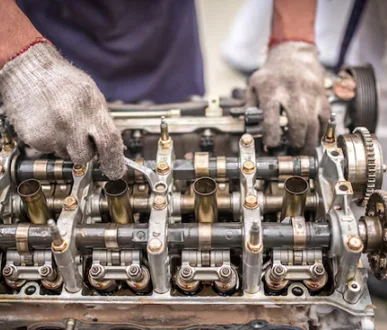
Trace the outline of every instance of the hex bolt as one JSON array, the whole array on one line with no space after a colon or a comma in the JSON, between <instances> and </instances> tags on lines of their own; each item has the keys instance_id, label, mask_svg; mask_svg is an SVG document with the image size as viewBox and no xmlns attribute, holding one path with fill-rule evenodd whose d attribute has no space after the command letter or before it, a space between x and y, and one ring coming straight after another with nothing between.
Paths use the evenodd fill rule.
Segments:
<instances>
[{"instance_id":1,"label":"hex bolt","mask_svg":"<svg viewBox=\"0 0 387 330\"><path fill-rule=\"evenodd\" d=\"M47 223L49 228L49 232L50 232L52 238L52 242L53 246L57 246L58 247L62 245L64 241L63 240L61 236L58 228L53 219L49 219Z\"/></svg>"},{"instance_id":2,"label":"hex bolt","mask_svg":"<svg viewBox=\"0 0 387 330\"><path fill-rule=\"evenodd\" d=\"M157 169L156 167L157 173L158 173L163 175L169 173L170 169L170 168L167 162L161 162L157 164Z\"/></svg>"},{"instance_id":3,"label":"hex bolt","mask_svg":"<svg viewBox=\"0 0 387 330\"><path fill-rule=\"evenodd\" d=\"M155 196L153 203L153 208L156 209L160 210L165 208L167 204L165 197L161 196Z\"/></svg>"},{"instance_id":4,"label":"hex bolt","mask_svg":"<svg viewBox=\"0 0 387 330\"><path fill-rule=\"evenodd\" d=\"M5 277L9 277L10 276L14 273L15 269L15 267L10 265L6 265L3 270L3 274Z\"/></svg>"},{"instance_id":5,"label":"hex bolt","mask_svg":"<svg viewBox=\"0 0 387 330\"><path fill-rule=\"evenodd\" d=\"M100 277L101 276L103 272L103 268L102 265L96 264L94 265L92 265L89 272L91 277L96 279Z\"/></svg>"},{"instance_id":6,"label":"hex bolt","mask_svg":"<svg viewBox=\"0 0 387 330\"><path fill-rule=\"evenodd\" d=\"M73 167L73 172L75 176L83 176L85 174L86 170L86 166L82 164L74 164Z\"/></svg>"},{"instance_id":7,"label":"hex bolt","mask_svg":"<svg viewBox=\"0 0 387 330\"><path fill-rule=\"evenodd\" d=\"M258 207L258 200L256 196L254 195L247 195L245 199L244 206L249 209L254 209Z\"/></svg>"},{"instance_id":8,"label":"hex bolt","mask_svg":"<svg viewBox=\"0 0 387 330\"><path fill-rule=\"evenodd\" d=\"M190 280L193 276L193 271L192 267L186 266L184 266L180 271L180 275L183 280Z\"/></svg>"},{"instance_id":9,"label":"hex bolt","mask_svg":"<svg viewBox=\"0 0 387 330\"><path fill-rule=\"evenodd\" d=\"M219 274L221 278L221 279L225 280L229 280L230 279L232 275L232 271L230 267L228 266L222 266L220 269Z\"/></svg>"},{"instance_id":10,"label":"hex bolt","mask_svg":"<svg viewBox=\"0 0 387 330\"><path fill-rule=\"evenodd\" d=\"M163 245L159 238L152 238L148 243L148 250L152 252L158 252L162 249Z\"/></svg>"},{"instance_id":11,"label":"hex bolt","mask_svg":"<svg viewBox=\"0 0 387 330\"><path fill-rule=\"evenodd\" d=\"M130 279L134 281L139 281L142 279L143 275L142 270L140 266L135 264L133 264L128 267L127 273Z\"/></svg>"},{"instance_id":12,"label":"hex bolt","mask_svg":"<svg viewBox=\"0 0 387 330\"><path fill-rule=\"evenodd\" d=\"M73 196L69 196L64 199L63 208L68 211L71 211L76 209L78 205L78 200Z\"/></svg>"},{"instance_id":13,"label":"hex bolt","mask_svg":"<svg viewBox=\"0 0 387 330\"><path fill-rule=\"evenodd\" d=\"M46 265L41 266L38 270L38 271L40 275L40 276L44 278L50 276L52 272L52 268Z\"/></svg>"},{"instance_id":14,"label":"hex bolt","mask_svg":"<svg viewBox=\"0 0 387 330\"><path fill-rule=\"evenodd\" d=\"M286 274L286 270L284 266L281 264L275 264L271 270L271 275L272 275L274 280L282 280L282 277Z\"/></svg>"},{"instance_id":15,"label":"hex bolt","mask_svg":"<svg viewBox=\"0 0 387 330\"><path fill-rule=\"evenodd\" d=\"M324 275L325 274L325 270L323 265L321 264L317 264L312 267L312 271L315 276L320 277Z\"/></svg>"},{"instance_id":16,"label":"hex bolt","mask_svg":"<svg viewBox=\"0 0 387 330\"><path fill-rule=\"evenodd\" d=\"M250 134L244 134L243 136L242 134L241 141L240 139L241 144L245 146L249 146L253 144L254 143L254 139L252 135Z\"/></svg>"},{"instance_id":17,"label":"hex bolt","mask_svg":"<svg viewBox=\"0 0 387 330\"><path fill-rule=\"evenodd\" d=\"M242 170L245 174L250 174L254 172L255 170L255 166L254 162L250 161L245 161L247 162L244 162Z\"/></svg>"},{"instance_id":18,"label":"hex bolt","mask_svg":"<svg viewBox=\"0 0 387 330\"><path fill-rule=\"evenodd\" d=\"M363 244L361 239L357 236L353 236L351 237L350 237L347 243L347 247L351 250L355 252L361 252L363 249Z\"/></svg>"}]
</instances>

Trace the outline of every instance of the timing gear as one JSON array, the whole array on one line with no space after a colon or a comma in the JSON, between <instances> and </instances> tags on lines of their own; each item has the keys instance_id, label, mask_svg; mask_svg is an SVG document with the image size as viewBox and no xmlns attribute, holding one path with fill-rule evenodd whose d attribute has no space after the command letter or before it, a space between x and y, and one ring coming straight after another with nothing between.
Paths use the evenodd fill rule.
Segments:
<instances>
[{"instance_id":1,"label":"timing gear","mask_svg":"<svg viewBox=\"0 0 387 330\"><path fill-rule=\"evenodd\" d=\"M343 151L346 161L344 165L344 173L346 180L350 181L353 187L354 195L358 205L365 206L370 196L375 189L380 189L381 187L384 168L382 161L382 154L380 145L374 136L370 134L367 128L363 127L358 127L353 132L353 134L346 134L338 137L338 145Z\"/></svg>"}]
</instances>

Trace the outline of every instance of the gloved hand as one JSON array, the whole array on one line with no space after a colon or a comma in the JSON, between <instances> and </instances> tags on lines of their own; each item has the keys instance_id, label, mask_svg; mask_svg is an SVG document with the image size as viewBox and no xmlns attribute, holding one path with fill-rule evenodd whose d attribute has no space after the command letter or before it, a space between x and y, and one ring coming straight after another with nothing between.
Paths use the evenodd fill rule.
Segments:
<instances>
[{"instance_id":1,"label":"gloved hand","mask_svg":"<svg viewBox=\"0 0 387 330\"><path fill-rule=\"evenodd\" d=\"M5 112L21 139L32 147L43 153L54 153L63 158L70 158L75 163L86 164L97 152L102 169L109 178L118 179L123 176L125 169L123 151L124 147L121 137L108 113L106 102L104 97L90 77L64 59L54 47L47 43L38 43L6 64L0 72L0 94Z\"/></svg>"},{"instance_id":2,"label":"gloved hand","mask_svg":"<svg viewBox=\"0 0 387 330\"><path fill-rule=\"evenodd\" d=\"M288 136L290 145L307 153L311 153L318 143L320 129L324 129L330 117L330 106L324 88L324 71L318 60L316 46L303 42L286 42L275 46L269 51L267 60L263 67L251 76L247 93L247 101L249 105L259 105L264 114L264 144L268 147L275 147L280 145L281 129L279 123L281 105L285 109L288 119L289 132Z\"/></svg>"}]
</instances>

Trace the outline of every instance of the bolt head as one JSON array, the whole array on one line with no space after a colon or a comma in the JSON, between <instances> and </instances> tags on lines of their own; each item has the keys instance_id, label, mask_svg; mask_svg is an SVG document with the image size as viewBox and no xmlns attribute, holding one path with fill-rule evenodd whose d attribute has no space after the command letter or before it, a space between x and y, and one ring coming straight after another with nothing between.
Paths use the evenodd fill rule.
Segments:
<instances>
[{"instance_id":1,"label":"bolt head","mask_svg":"<svg viewBox=\"0 0 387 330\"><path fill-rule=\"evenodd\" d=\"M135 264L128 266L128 268L127 273L130 279L135 280L140 280L142 275L142 270L140 266Z\"/></svg>"},{"instance_id":2,"label":"bolt head","mask_svg":"<svg viewBox=\"0 0 387 330\"><path fill-rule=\"evenodd\" d=\"M46 277L50 275L52 271L52 268L46 265L42 266L38 269L38 271L41 276L42 277Z\"/></svg>"},{"instance_id":3,"label":"bolt head","mask_svg":"<svg viewBox=\"0 0 387 330\"><path fill-rule=\"evenodd\" d=\"M249 174L253 173L254 172L256 168L254 162L250 161L246 161L245 163L244 161L243 167L242 169L244 173Z\"/></svg>"},{"instance_id":4,"label":"bolt head","mask_svg":"<svg viewBox=\"0 0 387 330\"><path fill-rule=\"evenodd\" d=\"M82 164L74 164L73 167L73 172L75 176L83 176L85 174L86 170L86 166Z\"/></svg>"},{"instance_id":5,"label":"bolt head","mask_svg":"<svg viewBox=\"0 0 387 330\"><path fill-rule=\"evenodd\" d=\"M157 173L164 175L165 174L169 173L170 169L169 164L166 162L161 162L157 164Z\"/></svg>"},{"instance_id":6,"label":"bolt head","mask_svg":"<svg viewBox=\"0 0 387 330\"><path fill-rule=\"evenodd\" d=\"M153 203L153 208L158 209L160 210L165 208L167 204L165 197L161 196L155 196Z\"/></svg>"},{"instance_id":7,"label":"bolt head","mask_svg":"<svg viewBox=\"0 0 387 330\"><path fill-rule=\"evenodd\" d=\"M284 275L286 272L285 267L284 267L280 264L276 265L272 268L272 271L275 275L280 276Z\"/></svg>"},{"instance_id":8,"label":"bolt head","mask_svg":"<svg viewBox=\"0 0 387 330\"><path fill-rule=\"evenodd\" d=\"M7 265L6 265L3 270L3 275L6 277L10 276L14 273L14 269L15 270L13 266Z\"/></svg>"},{"instance_id":9,"label":"bolt head","mask_svg":"<svg viewBox=\"0 0 387 330\"><path fill-rule=\"evenodd\" d=\"M350 237L347 243L348 248L353 251L357 251L360 252L362 251L364 247L361 239L357 236L353 236L351 237Z\"/></svg>"},{"instance_id":10,"label":"bolt head","mask_svg":"<svg viewBox=\"0 0 387 330\"><path fill-rule=\"evenodd\" d=\"M219 272L219 275L224 279L230 279L230 278L232 275L232 271L230 267L226 266L222 266Z\"/></svg>"},{"instance_id":11,"label":"bolt head","mask_svg":"<svg viewBox=\"0 0 387 330\"><path fill-rule=\"evenodd\" d=\"M94 278L98 278L102 273L103 271L103 267L100 265L96 265L98 264L94 265L90 268L90 276Z\"/></svg>"},{"instance_id":12,"label":"bolt head","mask_svg":"<svg viewBox=\"0 0 387 330\"><path fill-rule=\"evenodd\" d=\"M159 252L162 248L162 242L157 238L152 238L148 243L148 250L152 252Z\"/></svg>"},{"instance_id":13,"label":"bolt head","mask_svg":"<svg viewBox=\"0 0 387 330\"><path fill-rule=\"evenodd\" d=\"M247 195L245 199L244 205L245 207L250 209L254 209L258 207L258 200L256 196L254 195Z\"/></svg>"},{"instance_id":14,"label":"bolt head","mask_svg":"<svg viewBox=\"0 0 387 330\"><path fill-rule=\"evenodd\" d=\"M73 196L69 196L65 198L63 206L65 210L73 210L77 208L78 204L78 200Z\"/></svg>"},{"instance_id":15,"label":"bolt head","mask_svg":"<svg viewBox=\"0 0 387 330\"><path fill-rule=\"evenodd\" d=\"M324 266L320 264L319 265L315 265L313 268L313 271L315 275L320 276L324 275L325 271Z\"/></svg>"},{"instance_id":16,"label":"bolt head","mask_svg":"<svg viewBox=\"0 0 387 330\"><path fill-rule=\"evenodd\" d=\"M186 280L189 279L193 276L193 271L191 267L185 266L180 270L181 279L182 278Z\"/></svg>"},{"instance_id":17,"label":"bolt head","mask_svg":"<svg viewBox=\"0 0 387 330\"><path fill-rule=\"evenodd\" d=\"M240 139L241 144L245 146L249 146L253 144L254 143L254 139L252 135L250 134L244 134L243 136L242 134L241 141Z\"/></svg>"}]
</instances>

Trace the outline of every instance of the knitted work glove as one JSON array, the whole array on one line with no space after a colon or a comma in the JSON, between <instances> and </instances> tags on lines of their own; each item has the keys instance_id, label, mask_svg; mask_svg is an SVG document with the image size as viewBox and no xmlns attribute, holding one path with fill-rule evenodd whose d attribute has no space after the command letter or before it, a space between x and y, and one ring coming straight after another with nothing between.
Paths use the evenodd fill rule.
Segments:
<instances>
[{"instance_id":1,"label":"knitted work glove","mask_svg":"<svg viewBox=\"0 0 387 330\"><path fill-rule=\"evenodd\" d=\"M281 129L279 123L281 105L286 112L288 119L288 137L290 145L307 153L312 152L318 143L320 131L325 128L330 116L330 106L324 88L324 72L322 67L319 63L315 45L303 42L286 42L273 47L269 52L267 60L263 67L251 76L247 93L247 100L249 105L258 105L264 112L264 144L269 147L276 147L280 145Z\"/></svg>"},{"instance_id":2,"label":"knitted work glove","mask_svg":"<svg viewBox=\"0 0 387 330\"><path fill-rule=\"evenodd\" d=\"M8 62L0 72L0 97L2 98L4 110L21 139L32 147L41 152L48 153L54 153L63 158L70 158L75 163L86 164L97 152L102 169L109 178L118 179L123 176L125 169L123 151L124 147L121 137L108 113L106 102L104 97L92 79L86 74L73 66L59 54L53 46L45 42L35 44L19 55Z\"/></svg>"}]
</instances>

